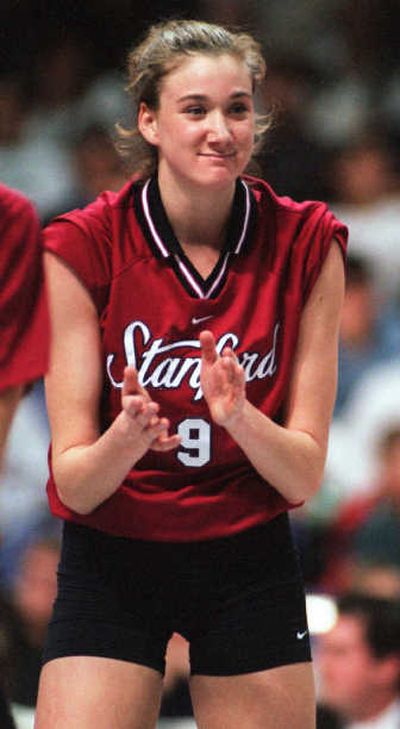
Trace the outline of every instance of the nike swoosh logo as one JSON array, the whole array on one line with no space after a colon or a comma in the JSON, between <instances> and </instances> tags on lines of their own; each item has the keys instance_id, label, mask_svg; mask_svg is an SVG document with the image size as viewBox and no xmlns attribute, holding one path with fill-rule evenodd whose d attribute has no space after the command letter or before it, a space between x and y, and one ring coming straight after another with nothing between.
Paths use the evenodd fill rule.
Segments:
<instances>
[{"instance_id":1,"label":"nike swoosh logo","mask_svg":"<svg viewBox=\"0 0 400 729\"><path fill-rule=\"evenodd\" d=\"M191 321L192 324L195 325L210 319L213 318L213 315L207 315L209 316L198 317L200 318L193 317Z\"/></svg>"},{"instance_id":2,"label":"nike swoosh logo","mask_svg":"<svg viewBox=\"0 0 400 729\"><path fill-rule=\"evenodd\" d=\"M307 630L303 632L297 631L296 636L297 639L300 640L304 639L305 635L306 636L308 632Z\"/></svg>"}]
</instances>

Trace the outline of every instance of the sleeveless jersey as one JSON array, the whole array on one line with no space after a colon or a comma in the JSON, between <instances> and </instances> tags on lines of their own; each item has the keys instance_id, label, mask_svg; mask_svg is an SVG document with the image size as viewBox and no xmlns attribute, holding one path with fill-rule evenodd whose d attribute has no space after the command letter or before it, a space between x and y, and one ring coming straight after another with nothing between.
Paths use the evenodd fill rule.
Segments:
<instances>
[{"instance_id":1,"label":"sleeveless jersey","mask_svg":"<svg viewBox=\"0 0 400 729\"><path fill-rule=\"evenodd\" d=\"M99 312L104 362L105 380L101 428L106 429L120 411L120 401L124 367L129 364L137 368L141 382L171 422L171 431L180 433L182 441L176 451L161 453L149 450L128 474L116 492L87 516L77 515L60 502L52 476L47 486L52 513L117 535L153 540L192 541L228 535L264 522L292 506L257 473L227 431L212 422L200 385L200 351L198 333L205 328L212 330L220 353L227 344L233 348L245 371L247 398L259 409L279 423L284 423L285 403L295 353L302 311L321 269L334 236L345 251L347 232L322 202L295 203L288 198L280 198L261 180L245 177L238 180L224 249L211 275L204 281L185 255L169 224L155 179L126 185L118 194L105 193L85 209L59 217L45 230L45 247L59 256L73 269L91 294Z\"/></svg>"},{"instance_id":2,"label":"sleeveless jersey","mask_svg":"<svg viewBox=\"0 0 400 729\"><path fill-rule=\"evenodd\" d=\"M0 389L31 382L42 376L47 370L49 347L49 322L43 275L40 242L40 227L38 217L30 201L17 191L0 184L0 371Z\"/></svg>"}]
</instances>

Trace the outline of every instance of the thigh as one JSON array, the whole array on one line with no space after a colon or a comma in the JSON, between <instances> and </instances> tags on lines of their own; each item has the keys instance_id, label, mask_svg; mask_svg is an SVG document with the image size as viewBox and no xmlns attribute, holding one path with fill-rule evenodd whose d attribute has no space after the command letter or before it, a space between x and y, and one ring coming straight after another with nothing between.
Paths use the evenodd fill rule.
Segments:
<instances>
[{"instance_id":1,"label":"thigh","mask_svg":"<svg viewBox=\"0 0 400 729\"><path fill-rule=\"evenodd\" d=\"M153 669L163 674L166 645L172 631L169 626L168 609L163 581L158 578L157 555L142 551L147 549L147 545L137 545L129 540L124 540L71 524L66 524L58 573L58 591L47 633L43 659L44 663L62 658L83 656L129 662Z\"/></svg>"},{"instance_id":2,"label":"thigh","mask_svg":"<svg viewBox=\"0 0 400 729\"><path fill-rule=\"evenodd\" d=\"M191 678L190 685L191 696L198 729L274 729L315 729L315 692L312 666L309 662L278 667L263 671L235 676L208 676L196 675Z\"/></svg>"},{"instance_id":3,"label":"thigh","mask_svg":"<svg viewBox=\"0 0 400 729\"><path fill-rule=\"evenodd\" d=\"M86 656L72 656L52 660L45 665L41 675L35 721L35 729L111 729L154 729L158 717L162 684L161 674L150 668L119 660Z\"/></svg>"},{"instance_id":4,"label":"thigh","mask_svg":"<svg viewBox=\"0 0 400 729\"><path fill-rule=\"evenodd\" d=\"M283 666L308 662L311 658L304 589L296 555L286 523L278 519L275 524L268 524L266 528L256 529L233 540L234 547L226 554L220 554L215 568L207 571L208 583L204 578L202 593L198 595L198 608L193 610L196 622L192 630L187 633L190 643L191 674L205 676L235 676L259 672Z\"/></svg>"}]
</instances>

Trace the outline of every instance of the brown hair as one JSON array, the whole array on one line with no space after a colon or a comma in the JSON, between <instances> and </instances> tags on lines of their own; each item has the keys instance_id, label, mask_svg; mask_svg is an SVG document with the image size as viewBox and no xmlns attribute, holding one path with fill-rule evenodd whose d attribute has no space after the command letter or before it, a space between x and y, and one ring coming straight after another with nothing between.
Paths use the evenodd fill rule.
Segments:
<instances>
[{"instance_id":1,"label":"brown hair","mask_svg":"<svg viewBox=\"0 0 400 729\"><path fill-rule=\"evenodd\" d=\"M186 56L200 54L218 55L229 54L236 56L246 64L252 81L253 91L263 81L266 68L259 43L247 33L233 32L222 26L194 20L170 20L152 26L143 41L128 54L128 83L127 90L132 98L137 112L142 101L153 110L158 108L160 91L162 79ZM135 123L131 129L125 129L117 125L119 140L117 147L128 163L133 172L140 177L146 177L154 173L157 167L157 149L144 139ZM254 152L259 145L262 136L271 123L268 117L256 115L256 128Z\"/></svg>"}]
</instances>

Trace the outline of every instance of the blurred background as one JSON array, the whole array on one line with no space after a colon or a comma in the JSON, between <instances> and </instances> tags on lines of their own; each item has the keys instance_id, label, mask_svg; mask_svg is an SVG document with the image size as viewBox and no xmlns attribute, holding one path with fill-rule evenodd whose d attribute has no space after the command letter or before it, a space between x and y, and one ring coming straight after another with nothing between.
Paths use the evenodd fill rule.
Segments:
<instances>
[{"instance_id":1,"label":"blurred background","mask_svg":"<svg viewBox=\"0 0 400 729\"><path fill-rule=\"evenodd\" d=\"M263 46L268 67L267 79L257 101L260 111L274 110L275 120L255 168L279 193L298 199L323 199L350 228L346 299L342 315L338 397L331 430L326 475L319 495L291 516L305 576L313 639L333 625L337 597L354 590L398 603L400 596L400 49L400 3L396 0L184 0L143 2L139 0L2 0L0 7L0 180L24 192L36 205L43 225L58 213L87 204L103 189L119 190L127 175L114 147L116 122L129 125L134 112L125 93L125 57L151 22L171 17L193 17L235 25L254 34ZM9 439L5 466L0 476L0 666L20 729L32 727L42 641L52 603L59 544L59 525L48 517L45 489L49 437L42 382L38 382L21 403ZM185 685L187 666L186 647L178 637L171 644L170 672L160 727L193 726ZM326 718L320 729L334 725Z\"/></svg>"}]
</instances>

